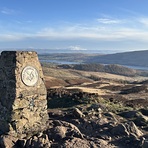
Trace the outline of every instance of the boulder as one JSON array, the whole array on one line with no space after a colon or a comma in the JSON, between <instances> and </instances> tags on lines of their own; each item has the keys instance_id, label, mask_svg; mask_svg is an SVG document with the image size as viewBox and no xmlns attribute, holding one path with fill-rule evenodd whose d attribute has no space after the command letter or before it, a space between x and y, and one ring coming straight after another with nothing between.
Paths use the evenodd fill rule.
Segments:
<instances>
[{"instance_id":1,"label":"boulder","mask_svg":"<svg viewBox=\"0 0 148 148\"><path fill-rule=\"evenodd\" d=\"M37 136L34 136L27 140L25 145L24 148L47 148L51 147L51 142L49 140L47 135L45 134L44 133L41 137ZM21 145L16 145L19 147L20 146L21 148Z\"/></svg>"},{"instance_id":2,"label":"boulder","mask_svg":"<svg viewBox=\"0 0 148 148\"><path fill-rule=\"evenodd\" d=\"M148 140L144 140L143 145L142 143L142 148L148 148Z\"/></svg>"},{"instance_id":3,"label":"boulder","mask_svg":"<svg viewBox=\"0 0 148 148\"><path fill-rule=\"evenodd\" d=\"M53 124L52 128L48 129L47 132L49 138L54 140L57 141L64 139L65 137L67 138L71 138L75 137L79 138L83 138L83 135L78 128L74 125L65 121L55 120L55 121L51 123Z\"/></svg>"},{"instance_id":4,"label":"boulder","mask_svg":"<svg viewBox=\"0 0 148 148\"><path fill-rule=\"evenodd\" d=\"M141 126L146 126L148 123L148 117L144 115L140 112L139 111L136 115L136 117L135 121L136 125Z\"/></svg>"},{"instance_id":5,"label":"boulder","mask_svg":"<svg viewBox=\"0 0 148 148\"><path fill-rule=\"evenodd\" d=\"M144 108L140 109L141 113L146 116L148 116L148 108L146 109L147 108Z\"/></svg>"},{"instance_id":6,"label":"boulder","mask_svg":"<svg viewBox=\"0 0 148 148\"><path fill-rule=\"evenodd\" d=\"M138 128L135 124L134 122L127 122L129 123L125 123L126 128L129 133L132 134L136 135L138 137L142 136L143 134Z\"/></svg>"},{"instance_id":7,"label":"boulder","mask_svg":"<svg viewBox=\"0 0 148 148\"><path fill-rule=\"evenodd\" d=\"M90 143L86 140L85 140L78 138L74 138L71 140L66 140L64 144L63 143L62 147L69 148L90 148Z\"/></svg>"},{"instance_id":8,"label":"boulder","mask_svg":"<svg viewBox=\"0 0 148 148\"><path fill-rule=\"evenodd\" d=\"M128 136L129 135L129 131L128 133L127 129L125 125L121 123L122 124L119 124L111 130L111 132L114 136L118 136L116 135L121 136Z\"/></svg>"},{"instance_id":9,"label":"boulder","mask_svg":"<svg viewBox=\"0 0 148 148\"><path fill-rule=\"evenodd\" d=\"M76 107L73 111L74 116L80 118L82 118L86 116L77 108Z\"/></svg>"},{"instance_id":10,"label":"boulder","mask_svg":"<svg viewBox=\"0 0 148 148\"><path fill-rule=\"evenodd\" d=\"M14 147L15 144L18 139L10 135L2 135L0 138L0 148L10 148Z\"/></svg>"},{"instance_id":11,"label":"boulder","mask_svg":"<svg viewBox=\"0 0 148 148\"><path fill-rule=\"evenodd\" d=\"M58 126L54 128L53 135L54 133L53 138L56 140L60 140L66 137L67 128L63 126Z\"/></svg>"},{"instance_id":12,"label":"boulder","mask_svg":"<svg viewBox=\"0 0 148 148\"><path fill-rule=\"evenodd\" d=\"M132 118L136 117L137 111L125 111L127 112L123 112L119 114L121 116L125 118Z\"/></svg>"}]
</instances>

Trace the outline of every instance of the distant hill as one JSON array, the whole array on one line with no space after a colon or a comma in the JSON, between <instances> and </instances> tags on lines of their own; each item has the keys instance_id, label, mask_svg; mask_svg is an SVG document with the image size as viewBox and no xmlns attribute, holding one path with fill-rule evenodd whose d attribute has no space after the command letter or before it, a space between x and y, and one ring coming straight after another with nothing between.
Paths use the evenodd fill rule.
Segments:
<instances>
[{"instance_id":1,"label":"distant hill","mask_svg":"<svg viewBox=\"0 0 148 148\"><path fill-rule=\"evenodd\" d=\"M85 60L86 63L95 63L112 64L119 64L123 65L136 66L148 67L148 50L143 50L145 51L138 51L126 52L122 53L110 54L95 56L90 57Z\"/></svg>"},{"instance_id":2,"label":"distant hill","mask_svg":"<svg viewBox=\"0 0 148 148\"><path fill-rule=\"evenodd\" d=\"M98 64L77 64L73 65L59 65L59 67L60 67L68 69L73 69L78 70L89 71L100 72L104 72L114 74L126 76L136 76L140 74L139 71L125 67L120 65L112 64L108 65Z\"/></svg>"},{"instance_id":3,"label":"distant hill","mask_svg":"<svg viewBox=\"0 0 148 148\"><path fill-rule=\"evenodd\" d=\"M84 63L93 63L112 64L116 64L128 66L133 66L148 67L148 50L143 50L145 51L137 51L127 52L111 54L98 54L92 53L90 54L86 53L66 53L42 54L39 55L39 58L41 62L51 62L52 59L54 63L62 61L60 62L62 63L67 62Z\"/></svg>"},{"instance_id":4,"label":"distant hill","mask_svg":"<svg viewBox=\"0 0 148 148\"><path fill-rule=\"evenodd\" d=\"M67 62L82 63L88 59L93 56L93 57L96 56L100 55L102 54L97 54L93 53L89 54L91 53L62 53L58 52L60 53L43 54L39 54L39 59L42 63L42 61L46 62L50 62L51 60L56 63L60 63L60 60L62 64L64 60L65 64Z\"/></svg>"}]
</instances>

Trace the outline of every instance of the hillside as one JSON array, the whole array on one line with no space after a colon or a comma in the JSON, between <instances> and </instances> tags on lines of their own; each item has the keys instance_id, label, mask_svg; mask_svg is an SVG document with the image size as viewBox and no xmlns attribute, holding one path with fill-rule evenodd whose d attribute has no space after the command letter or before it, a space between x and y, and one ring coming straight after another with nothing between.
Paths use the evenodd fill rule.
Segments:
<instances>
[{"instance_id":1,"label":"hillside","mask_svg":"<svg viewBox=\"0 0 148 148\"><path fill-rule=\"evenodd\" d=\"M135 70L129 69L129 72L126 68L124 69L125 71L120 70L120 66L119 65L120 74L115 74L115 70L114 73L104 72L100 72L94 67L96 69L93 69L93 67L90 63L90 65L85 64L83 65L63 65L53 66L49 64L44 64L43 69L46 81L46 87L48 88L58 86L66 86L79 85L85 83L92 83L93 81L95 82L100 80L119 81L124 82L129 81L129 83L131 82L138 81L147 80L147 77L145 77L138 75L137 74ZM127 76L123 75L124 72L125 74L126 72ZM129 75L129 74L133 76L131 78ZM119 73L117 70L116 73ZM73 68L70 66L74 66ZM117 66L118 68L118 65Z\"/></svg>"},{"instance_id":2,"label":"hillside","mask_svg":"<svg viewBox=\"0 0 148 148\"><path fill-rule=\"evenodd\" d=\"M126 76L136 76L141 74L140 71L128 68L120 65L114 64L107 65L99 64L92 63L90 64L81 64L65 65L60 65L58 66L64 68L68 69L72 69L79 70L87 71L102 72L114 74Z\"/></svg>"},{"instance_id":3,"label":"hillside","mask_svg":"<svg viewBox=\"0 0 148 148\"><path fill-rule=\"evenodd\" d=\"M85 71L72 69L66 69L58 67L46 68L48 67L43 67L43 71L45 76L46 85L48 92L48 108L50 120L50 127L48 130L50 133L49 139L53 139L51 142L52 147L57 147L61 145L66 148L73 147L73 148L82 147L90 148L91 147L102 147L106 148L121 147L125 148L146 147L148 146L147 140L148 140L148 107L147 91L148 92L147 78L137 77L129 77L101 72L97 72L87 71L87 65Z\"/></svg>"},{"instance_id":4,"label":"hillside","mask_svg":"<svg viewBox=\"0 0 148 148\"><path fill-rule=\"evenodd\" d=\"M91 57L98 56L101 54L89 53L60 53L60 50L59 53L43 54L41 54L40 53L39 58L41 62L45 62L45 63L47 62L60 63L60 60L62 63L65 62L63 63L67 62L82 63L86 60L90 58Z\"/></svg>"},{"instance_id":5,"label":"hillside","mask_svg":"<svg viewBox=\"0 0 148 148\"><path fill-rule=\"evenodd\" d=\"M111 54L107 54L89 53L60 53L44 54L40 54L39 57L40 61L43 62L49 63L50 62L60 64L68 64L70 61L70 64L78 64L85 63L110 64L115 64L131 66L135 66L144 67L147 69L148 65L148 50L143 50L145 51L138 51L126 52Z\"/></svg>"},{"instance_id":6,"label":"hillside","mask_svg":"<svg viewBox=\"0 0 148 148\"><path fill-rule=\"evenodd\" d=\"M100 72L85 71L72 69L66 69L53 65L47 65L42 66L45 78L45 82L47 90L48 113L49 117L46 128L42 131L39 130L37 134L28 135L22 134L22 138L16 138L12 135L0 135L0 147L5 148L79 148L136 148L148 148L148 99L147 95L148 91L148 78L144 77L130 77Z\"/></svg>"},{"instance_id":7,"label":"hillside","mask_svg":"<svg viewBox=\"0 0 148 148\"><path fill-rule=\"evenodd\" d=\"M148 50L143 50L145 51L139 51L127 52L121 53L111 54L103 55L95 56L87 58L88 59L84 61L87 63L96 63L111 64L119 64L123 65L136 66L148 67Z\"/></svg>"}]
</instances>

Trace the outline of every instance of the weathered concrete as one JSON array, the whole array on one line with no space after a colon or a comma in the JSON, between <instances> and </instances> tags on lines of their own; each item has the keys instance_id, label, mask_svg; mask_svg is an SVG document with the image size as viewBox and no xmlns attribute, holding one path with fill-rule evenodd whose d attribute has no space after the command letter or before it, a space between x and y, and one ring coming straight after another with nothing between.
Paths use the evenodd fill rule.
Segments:
<instances>
[{"instance_id":1,"label":"weathered concrete","mask_svg":"<svg viewBox=\"0 0 148 148\"><path fill-rule=\"evenodd\" d=\"M1 133L13 133L14 136L21 137L33 134L41 130L45 127L46 121L48 120L47 107L47 102L46 97L47 93L46 88L44 84L43 74L41 66L36 52L18 51L2 51L0 59L0 129Z\"/></svg>"}]
</instances>

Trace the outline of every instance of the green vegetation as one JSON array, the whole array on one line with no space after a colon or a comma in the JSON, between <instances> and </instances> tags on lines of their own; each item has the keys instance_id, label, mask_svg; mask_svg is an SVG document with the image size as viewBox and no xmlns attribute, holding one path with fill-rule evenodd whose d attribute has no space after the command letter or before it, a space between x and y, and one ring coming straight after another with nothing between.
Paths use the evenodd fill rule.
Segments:
<instances>
[{"instance_id":1,"label":"green vegetation","mask_svg":"<svg viewBox=\"0 0 148 148\"><path fill-rule=\"evenodd\" d=\"M128 111L130 111L134 109L131 107L126 106L121 103L105 102L106 107L108 110L109 111L117 114L121 112Z\"/></svg>"}]
</instances>

